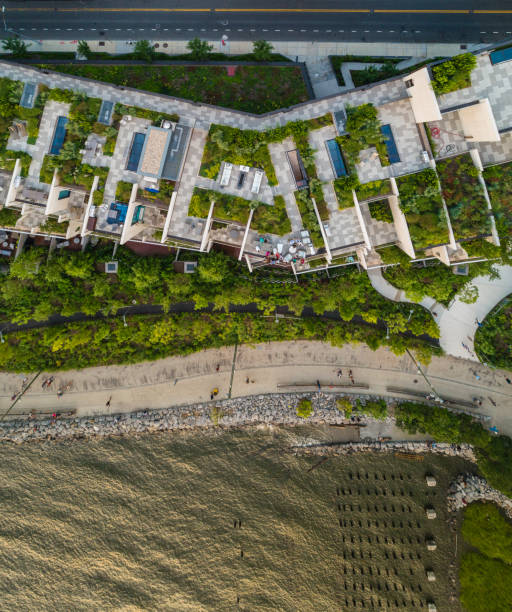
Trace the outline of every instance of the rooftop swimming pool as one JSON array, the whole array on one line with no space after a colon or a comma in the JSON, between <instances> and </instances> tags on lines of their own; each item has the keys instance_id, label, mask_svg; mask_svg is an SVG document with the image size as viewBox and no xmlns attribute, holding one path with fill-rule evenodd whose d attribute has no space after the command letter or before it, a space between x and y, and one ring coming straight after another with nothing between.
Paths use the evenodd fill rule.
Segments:
<instances>
[{"instance_id":1,"label":"rooftop swimming pool","mask_svg":"<svg viewBox=\"0 0 512 612\"><path fill-rule=\"evenodd\" d=\"M508 48L494 51L490 53L490 58L492 65L507 61L512 60L512 47Z\"/></svg>"},{"instance_id":2,"label":"rooftop swimming pool","mask_svg":"<svg viewBox=\"0 0 512 612\"><path fill-rule=\"evenodd\" d=\"M391 164L401 162L400 157L397 149L395 140L390 125L386 124L381 126L381 132L385 139L385 143L389 160Z\"/></svg>"},{"instance_id":3,"label":"rooftop swimming pool","mask_svg":"<svg viewBox=\"0 0 512 612\"><path fill-rule=\"evenodd\" d=\"M144 144L145 138L145 134L136 132L133 137L132 143L130 151L126 168L128 170L136 172L138 168L140 159Z\"/></svg>"},{"instance_id":4,"label":"rooftop swimming pool","mask_svg":"<svg viewBox=\"0 0 512 612\"><path fill-rule=\"evenodd\" d=\"M332 165L336 178L347 175L346 166L339 146L335 138L330 140L326 141L326 145Z\"/></svg>"},{"instance_id":5,"label":"rooftop swimming pool","mask_svg":"<svg viewBox=\"0 0 512 612\"><path fill-rule=\"evenodd\" d=\"M64 116L59 116L57 120L53 138L52 143L50 149L50 154L55 155L59 154L65 139L66 135L66 127L68 120L68 118Z\"/></svg>"}]
</instances>

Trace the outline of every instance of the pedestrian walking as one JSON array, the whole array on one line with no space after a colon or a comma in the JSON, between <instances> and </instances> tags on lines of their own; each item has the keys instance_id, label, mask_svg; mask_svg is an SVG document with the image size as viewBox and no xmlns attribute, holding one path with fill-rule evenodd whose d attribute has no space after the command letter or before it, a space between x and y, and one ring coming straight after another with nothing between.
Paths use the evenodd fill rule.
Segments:
<instances>
[{"instance_id":1,"label":"pedestrian walking","mask_svg":"<svg viewBox=\"0 0 512 612\"><path fill-rule=\"evenodd\" d=\"M105 405L108 409L110 407L111 403L112 396L110 396L107 401Z\"/></svg>"},{"instance_id":2,"label":"pedestrian walking","mask_svg":"<svg viewBox=\"0 0 512 612\"><path fill-rule=\"evenodd\" d=\"M496 407L497 405L495 401L489 396L488 397L488 398L492 405Z\"/></svg>"},{"instance_id":3,"label":"pedestrian walking","mask_svg":"<svg viewBox=\"0 0 512 612\"><path fill-rule=\"evenodd\" d=\"M341 379L343 374L341 369L340 368L337 372L337 377Z\"/></svg>"},{"instance_id":4,"label":"pedestrian walking","mask_svg":"<svg viewBox=\"0 0 512 612\"><path fill-rule=\"evenodd\" d=\"M18 397L19 393L17 392L15 392L11 397L11 401L13 401Z\"/></svg>"},{"instance_id":5,"label":"pedestrian walking","mask_svg":"<svg viewBox=\"0 0 512 612\"><path fill-rule=\"evenodd\" d=\"M512 384L512 382L510 378L506 377L505 379L506 381L509 385Z\"/></svg>"},{"instance_id":6,"label":"pedestrian walking","mask_svg":"<svg viewBox=\"0 0 512 612\"><path fill-rule=\"evenodd\" d=\"M60 387L57 392L57 396L59 400L61 396L62 396L64 391L63 391L62 387Z\"/></svg>"},{"instance_id":7,"label":"pedestrian walking","mask_svg":"<svg viewBox=\"0 0 512 612\"><path fill-rule=\"evenodd\" d=\"M220 368L220 364L217 364L216 367L216 372L218 372Z\"/></svg>"},{"instance_id":8,"label":"pedestrian walking","mask_svg":"<svg viewBox=\"0 0 512 612\"><path fill-rule=\"evenodd\" d=\"M321 391L321 385L319 380L316 381L316 383L319 391L320 389Z\"/></svg>"},{"instance_id":9,"label":"pedestrian walking","mask_svg":"<svg viewBox=\"0 0 512 612\"><path fill-rule=\"evenodd\" d=\"M43 390L46 386L48 382L48 379L45 379L42 383L42 388Z\"/></svg>"}]
</instances>

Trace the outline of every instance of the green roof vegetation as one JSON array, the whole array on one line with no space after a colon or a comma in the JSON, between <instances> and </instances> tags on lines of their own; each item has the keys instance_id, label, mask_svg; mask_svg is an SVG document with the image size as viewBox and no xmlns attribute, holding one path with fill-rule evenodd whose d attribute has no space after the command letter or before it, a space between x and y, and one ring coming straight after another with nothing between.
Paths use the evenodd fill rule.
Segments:
<instances>
[{"instance_id":1,"label":"green roof vegetation","mask_svg":"<svg viewBox=\"0 0 512 612\"><path fill-rule=\"evenodd\" d=\"M399 201L400 207L406 218L412 242L415 249L421 250L434 245L448 243L449 239L448 227L440 193L438 180L435 170L427 169L417 173L396 178L399 195Z\"/></svg>"},{"instance_id":2,"label":"green roof vegetation","mask_svg":"<svg viewBox=\"0 0 512 612\"><path fill-rule=\"evenodd\" d=\"M482 186L478 180L479 171L474 165L470 155L464 154L437 163L437 169L440 179L443 194L448 210L454 234L456 239L469 238L490 233L491 228L490 215Z\"/></svg>"},{"instance_id":3,"label":"green roof vegetation","mask_svg":"<svg viewBox=\"0 0 512 612\"><path fill-rule=\"evenodd\" d=\"M471 86L471 73L477 64L476 57L470 53L465 53L456 56L437 65L432 67L432 85L435 91L438 95L454 91Z\"/></svg>"},{"instance_id":4,"label":"green roof vegetation","mask_svg":"<svg viewBox=\"0 0 512 612\"><path fill-rule=\"evenodd\" d=\"M293 66L236 66L235 75L229 75L225 66L197 66L116 65L113 59L113 64L100 65L55 64L42 66L47 69L138 89L257 114L288 107L308 100L308 94L300 68Z\"/></svg>"}]
</instances>

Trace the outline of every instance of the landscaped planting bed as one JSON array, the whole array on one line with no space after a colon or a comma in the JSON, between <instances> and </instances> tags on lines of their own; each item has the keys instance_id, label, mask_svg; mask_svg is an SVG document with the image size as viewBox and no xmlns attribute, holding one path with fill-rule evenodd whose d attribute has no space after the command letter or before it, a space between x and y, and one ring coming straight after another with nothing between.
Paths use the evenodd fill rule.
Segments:
<instances>
[{"instance_id":1,"label":"landscaped planting bed","mask_svg":"<svg viewBox=\"0 0 512 612\"><path fill-rule=\"evenodd\" d=\"M270 185L277 185L277 180L275 172L267 145L272 142L279 142L292 135L301 157L310 178L316 178L316 169L314 163L314 153L308 142L309 131L332 123L332 116L328 114L305 121L295 121L282 126L265 131L245 130L215 124L211 125L203 154L202 162L199 174L208 178L216 178L219 172L222 161L253 167L262 168L265 172Z\"/></svg>"},{"instance_id":2,"label":"landscaped planting bed","mask_svg":"<svg viewBox=\"0 0 512 612\"><path fill-rule=\"evenodd\" d=\"M465 53L453 57L442 63L432 67L432 85L434 90L438 95L454 91L471 86L471 72L477 65L476 57L470 53Z\"/></svg>"},{"instance_id":3,"label":"landscaped planting bed","mask_svg":"<svg viewBox=\"0 0 512 612\"><path fill-rule=\"evenodd\" d=\"M301 216L304 228L308 230L313 244L317 249L325 246L318 220L312 201L307 190L298 190L293 193Z\"/></svg>"},{"instance_id":4,"label":"landscaped planting bed","mask_svg":"<svg viewBox=\"0 0 512 612\"><path fill-rule=\"evenodd\" d=\"M389 204L387 199L376 201L368 203L369 212L372 218L378 221L389 223L393 223L393 218Z\"/></svg>"},{"instance_id":5,"label":"landscaped planting bed","mask_svg":"<svg viewBox=\"0 0 512 612\"><path fill-rule=\"evenodd\" d=\"M492 207L498 230L500 236L512 236L512 162L485 168L483 174L491 201Z\"/></svg>"},{"instance_id":6,"label":"landscaped planting bed","mask_svg":"<svg viewBox=\"0 0 512 612\"><path fill-rule=\"evenodd\" d=\"M360 184L356 174L352 174L335 179L333 184L339 207L341 209L349 208L354 206L354 201L352 191L357 188Z\"/></svg>"},{"instance_id":7,"label":"landscaped planting bed","mask_svg":"<svg viewBox=\"0 0 512 612\"><path fill-rule=\"evenodd\" d=\"M308 94L301 70L297 67L255 66L237 66L234 76L229 76L225 66L167 66L145 65L65 65L46 65L44 68L115 84L181 98L244 111L259 114L286 107L308 100Z\"/></svg>"},{"instance_id":8,"label":"landscaped planting bed","mask_svg":"<svg viewBox=\"0 0 512 612\"><path fill-rule=\"evenodd\" d=\"M359 161L360 152L365 149L372 147L376 147L382 167L389 165L389 161L384 138L380 130L381 125L378 116L377 110L370 102L356 107L346 106L347 119L345 127L347 134L342 136L338 136L336 139L342 151L350 173L356 173L356 165Z\"/></svg>"},{"instance_id":9,"label":"landscaped planting bed","mask_svg":"<svg viewBox=\"0 0 512 612\"><path fill-rule=\"evenodd\" d=\"M4 208L0 209L0 227L15 227L17 220L21 217L21 212L15 209L8 208Z\"/></svg>"},{"instance_id":10,"label":"landscaped planting bed","mask_svg":"<svg viewBox=\"0 0 512 612\"><path fill-rule=\"evenodd\" d=\"M469 153L437 163L437 168L440 178L444 198L446 202L454 234L456 239L468 238L490 233L491 227L489 212L482 188L478 178L478 170L474 165Z\"/></svg>"},{"instance_id":11,"label":"landscaped planting bed","mask_svg":"<svg viewBox=\"0 0 512 612\"><path fill-rule=\"evenodd\" d=\"M255 211L251 223L251 228L261 233L269 233L282 236L292 232L291 224L287 214L285 201L282 196L278 195L274 197L274 206L261 203Z\"/></svg>"},{"instance_id":12,"label":"landscaped planting bed","mask_svg":"<svg viewBox=\"0 0 512 612\"><path fill-rule=\"evenodd\" d=\"M129 202L131 196L131 192L134 184L126 181L118 181L116 188L116 193L115 197L117 201L127 203Z\"/></svg>"},{"instance_id":13,"label":"landscaped planting bed","mask_svg":"<svg viewBox=\"0 0 512 612\"><path fill-rule=\"evenodd\" d=\"M437 176L434 170L428 169L418 173L400 177L396 179L399 195L400 207L406 218L414 248L420 250L432 245L447 243L449 239L448 227L440 193Z\"/></svg>"},{"instance_id":14,"label":"landscaped planting bed","mask_svg":"<svg viewBox=\"0 0 512 612\"><path fill-rule=\"evenodd\" d=\"M215 191L195 188L189 206L188 215L201 218L207 218L213 200L215 203L213 217L216 218L229 221L236 221L242 224L246 224L249 217L251 207L254 203L245 199L227 194L223 194Z\"/></svg>"},{"instance_id":15,"label":"landscaped planting bed","mask_svg":"<svg viewBox=\"0 0 512 612\"><path fill-rule=\"evenodd\" d=\"M356 189L356 193L357 197L360 202L373 198L392 194L390 180L386 179L384 180L379 180L359 185Z\"/></svg>"}]
</instances>

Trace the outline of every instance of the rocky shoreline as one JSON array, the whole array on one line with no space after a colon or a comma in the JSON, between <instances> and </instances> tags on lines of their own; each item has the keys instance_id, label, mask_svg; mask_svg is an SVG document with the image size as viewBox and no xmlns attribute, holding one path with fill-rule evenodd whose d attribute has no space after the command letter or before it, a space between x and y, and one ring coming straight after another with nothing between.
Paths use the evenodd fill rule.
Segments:
<instances>
[{"instance_id":1,"label":"rocky shoreline","mask_svg":"<svg viewBox=\"0 0 512 612\"><path fill-rule=\"evenodd\" d=\"M473 502L482 501L492 502L502 508L507 516L512 520L512 500L500 492L490 486L485 479L472 474L461 474L457 478L450 486L447 498L448 508L450 512L457 512Z\"/></svg>"},{"instance_id":2,"label":"rocky shoreline","mask_svg":"<svg viewBox=\"0 0 512 612\"><path fill-rule=\"evenodd\" d=\"M39 419L35 418L14 419L0 423L0 442L22 443L31 441L62 440L76 438L104 437L163 431L203 429L215 427L240 427L254 425L348 424L352 422L336 406L336 397L330 394L318 393L285 393L250 396L242 398L215 401L156 410L146 410L137 412L89 417L62 417ZM297 416L296 408L300 400L305 398L311 399L313 412L307 419ZM352 400L360 399L363 403L371 399L381 399L374 396L352 396ZM373 420L361 415L360 422L364 424ZM393 400L385 398L388 404L394 404ZM392 418L388 416L386 420L391 423Z\"/></svg>"}]
</instances>

